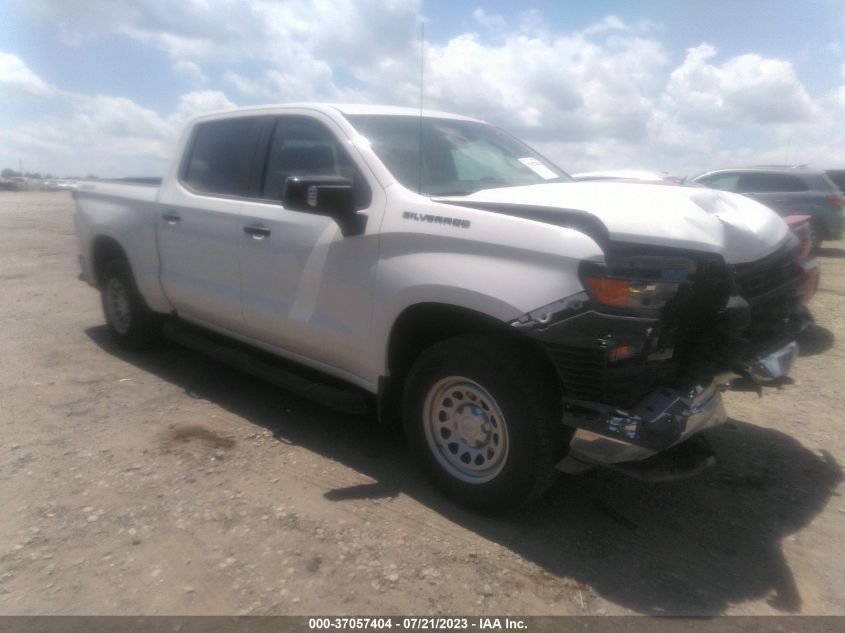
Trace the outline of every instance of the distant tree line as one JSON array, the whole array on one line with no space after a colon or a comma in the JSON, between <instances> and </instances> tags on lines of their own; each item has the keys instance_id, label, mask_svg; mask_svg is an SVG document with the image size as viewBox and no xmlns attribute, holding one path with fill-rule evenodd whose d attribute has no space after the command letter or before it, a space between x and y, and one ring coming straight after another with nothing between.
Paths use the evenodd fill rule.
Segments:
<instances>
[{"instance_id":1,"label":"distant tree line","mask_svg":"<svg viewBox=\"0 0 845 633\"><path fill-rule=\"evenodd\" d=\"M18 171L8 168L4 168L0 173L0 177L8 179L8 178L19 177L22 175L26 178L33 179L51 179L55 177L51 173L47 173L42 176L42 174L38 172L25 172L22 174ZM89 174L86 178L90 180L96 180L97 176ZM66 177L64 178L77 179L79 177Z\"/></svg>"},{"instance_id":2,"label":"distant tree line","mask_svg":"<svg viewBox=\"0 0 845 633\"><path fill-rule=\"evenodd\" d=\"M5 168L0 173L0 177L7 178L18 177L22 176L20 172L9 168ZM24 172L23 176L27 178L39 179L46 178L53 178L50 174L42 177L41 173L35 172Z\"/></svg>"}]
</instances>

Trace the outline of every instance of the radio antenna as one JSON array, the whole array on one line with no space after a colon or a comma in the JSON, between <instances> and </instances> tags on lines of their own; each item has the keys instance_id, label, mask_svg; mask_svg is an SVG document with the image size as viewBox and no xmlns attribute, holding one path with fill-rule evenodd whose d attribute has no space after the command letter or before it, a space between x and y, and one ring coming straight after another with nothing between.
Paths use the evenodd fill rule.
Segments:
<instances>
[{"instance_id":1,"label":"radio antenna","mask_svg":"<svg viewBox=\"0 0 845 633\"><path fill-rule=\"evenodd\" d=\"M424 84L424 21L421 19L420 44L420 89L419 112L418 159L418 194L421 194L422 188L423 156L422 139L423 141L423 106Z\"/></svg>"}]
</instances>

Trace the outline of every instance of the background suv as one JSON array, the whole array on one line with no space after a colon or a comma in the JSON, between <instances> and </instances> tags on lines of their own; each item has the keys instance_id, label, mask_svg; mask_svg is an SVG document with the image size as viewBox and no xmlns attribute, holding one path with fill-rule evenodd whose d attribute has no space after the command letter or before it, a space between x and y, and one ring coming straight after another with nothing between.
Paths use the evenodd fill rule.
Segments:
<instances>
[{"instance_id":1,"label":"background suv","mask_svg":"<svg viewBox=\"0 0 845 633\"><path fill-rule=\"evenodd\" d=\"M803 167L751 167L746 168L714 170L697 176L693 181L712 188L743 194L756 200L776 211L780 216L797 215L806 215L811 217L811 239L814 247L818 247L822 241L840 239L843 233L843 207L845 203L842 193L823 171L813 170Z\"/></svg>"},{"instance_id":2,"label":"background suv","mask_svg":"<svg viewBox=\"0 0 845 633\"><path fill-rule=\"evenodd\" d=\"M841 191L845 192L845 169L831 169L824 171L827 176Z\"/></svg>"}]
</instances>

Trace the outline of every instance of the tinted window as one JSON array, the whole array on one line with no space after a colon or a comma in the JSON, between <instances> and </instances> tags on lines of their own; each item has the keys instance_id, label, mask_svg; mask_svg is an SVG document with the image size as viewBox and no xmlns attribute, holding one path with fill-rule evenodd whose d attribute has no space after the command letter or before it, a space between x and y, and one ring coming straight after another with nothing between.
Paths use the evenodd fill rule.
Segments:
<instances>
[{"instance_id":1,"label":"tinted window","mask_svg":"<svg viewBox=\"0 0 845 633\"><path fill-rule=\"evenodd\" d=\"M737 191L741 193L790 192L797 192L810 190L808 186L800 177L787 174L763 173L752 173L743 173L740 179Z\"/></svg>"},{"instance_id":2,"label":"tinted window","mask_svg":"<svg viewBox=\"0 0 845 633\"><path fill-rule=\"evenodd\" d=\"M347 115L347 119L368 139L372 148L387 168L400 183L411 190L430 195L466 195L482 189L571 180L564 172L519 141L496 128L482 123L454 119L395 115Z\"/></svg>"},{"instance_id":3,"label":"tinted window","mask_svg":"<svg viewBox=\"0 0 845 633\"><path fill-rule=\"evenodd\" d=\"M709 187L726 191L735 191L737 186L739 175L735 173L724 173L702 178L697 181Z\"/></svg>"},{"instance_id":4,"label":"tinted window","mask_svg":"<svg viewBox=\"0 0 845 633\"><path fill-rule=\"evenodd\" d=\"M262 196L268 199L281 200L287 179L292 176L337 176L356 181L356 171L350 157L331 132L322 124L311 118L298 116L280 117L276 123L267 159L263 185Z\"/></svg>"},{"instance_id":5,"label":"tinted window","mask_svg":"<svg viewBox=\"0 0 845 633\"><path fill-rule=\"evenodd\" d=\"M826 172L828 179L841 191L845 191L845 170L831 170Z\"/></svg>"},{"instance_id":6,"label":"tinted window","mask_svg":"<svg viewBox=\"0 0 845 633\"><path fill-rule=\"evenodd\" d=\"M198 124L195 131L189 158L183 167L182 180L193 189L200 192L243 196L247 194L248 178L254 156L258 119L251 117L227 119Z\"/></svg>"}]
</instances>

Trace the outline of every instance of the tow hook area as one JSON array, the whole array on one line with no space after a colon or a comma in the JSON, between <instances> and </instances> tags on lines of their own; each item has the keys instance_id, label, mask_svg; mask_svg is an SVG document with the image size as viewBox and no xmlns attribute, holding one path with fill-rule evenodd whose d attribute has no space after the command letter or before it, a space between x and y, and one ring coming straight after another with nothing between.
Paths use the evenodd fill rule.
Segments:
<instances>
[{"instance_id":1,"label":"tow hook area","mask_svg":"<svg viewBox=\"0 0 845 633\"><path fill-rule=\"evenodd\" d=\"M563 423L577 429L571 447L589 456L588 460L600 463L628 461L638 458L643 459L672 446L687 436L703 428L723 422L726 416L722 407L717 386L715 382L706 387L699 385L685 392L666 387L655 390L632 409L624 410L596 403L584 402L565 398ZM618 443L599 448L605 444L593 436L601 436ZM619 451L619 444L631 446L629 450Z\"/></svg>"},{"instance_id":2,"label":"tow hook area","mask_svg":"<svg viewBox=\"0 0 845 633\"><path fill-rule=\"evenodd\" d=\"M666 450L647 458L621 462L605 462L601 463L590 461L588 457L576 451L569 454L555 467L566 474L577 474L601 467L647 482L659 482L672 481L694 476L713 465L716 459L715 454L706 438L698 434Z\"/></svg>"},{"instance_id":3,"label":"tow hook area","mask_svg":"<svg viewBox=\"0 0 845 633\"><path fill-rule=\"evenodd\" d=\"M726 384L717 379L705 387L700 385L684 393L668 388L658 388L632 409L625 411L598 404L564 399L564 424L575 428L568 453L556 468L571 475L600 465L646 481L665 481L693 475L712 464L715 458L706 439L697 434L701 431L722 424L727 418L719 393L727 389L761 393L763 386L776 387L789 381L788 375L798 351L798 345L794 341L746 360L737 368L741 375Z\"/></svg>"},{"instance_id":4,"label":"tow hook area","mask_svg":"<svg viewBox=\"0 0 845 633\"><path fill-rule=\"evenodd\" d=\"M706 438L701 435L697 435L651 458L639 461L605 465L607 468L646 482L655 482L672 481L693 476L712 466L715 462L715 454Z\"/></svg>"},{"instance_id":5,"label":"tow hook area","mask_svg":"<svg viewBox=\"0 0 845 633\"><path fill-rule=\"evenodd\" d=\"M763 387L779 387L792 382L788 375L798 353L798 344L793 341L773 351L745 362L740 368L740 376L734 378L722 386L722 390L739 391L752 391L762 397Z\"/></svg>"},{"instance_id":6,"label":"tow hook area","mask_svg":"<svg viewBox=\"0 0 845 633\"><path fill-rule=\"evenodd\" d=\"M774 351L751 360L743 369L755 382L765 385L787 377L797 355L798 351L798 344L793 341Z\"/></svg>"}]
</instances>

